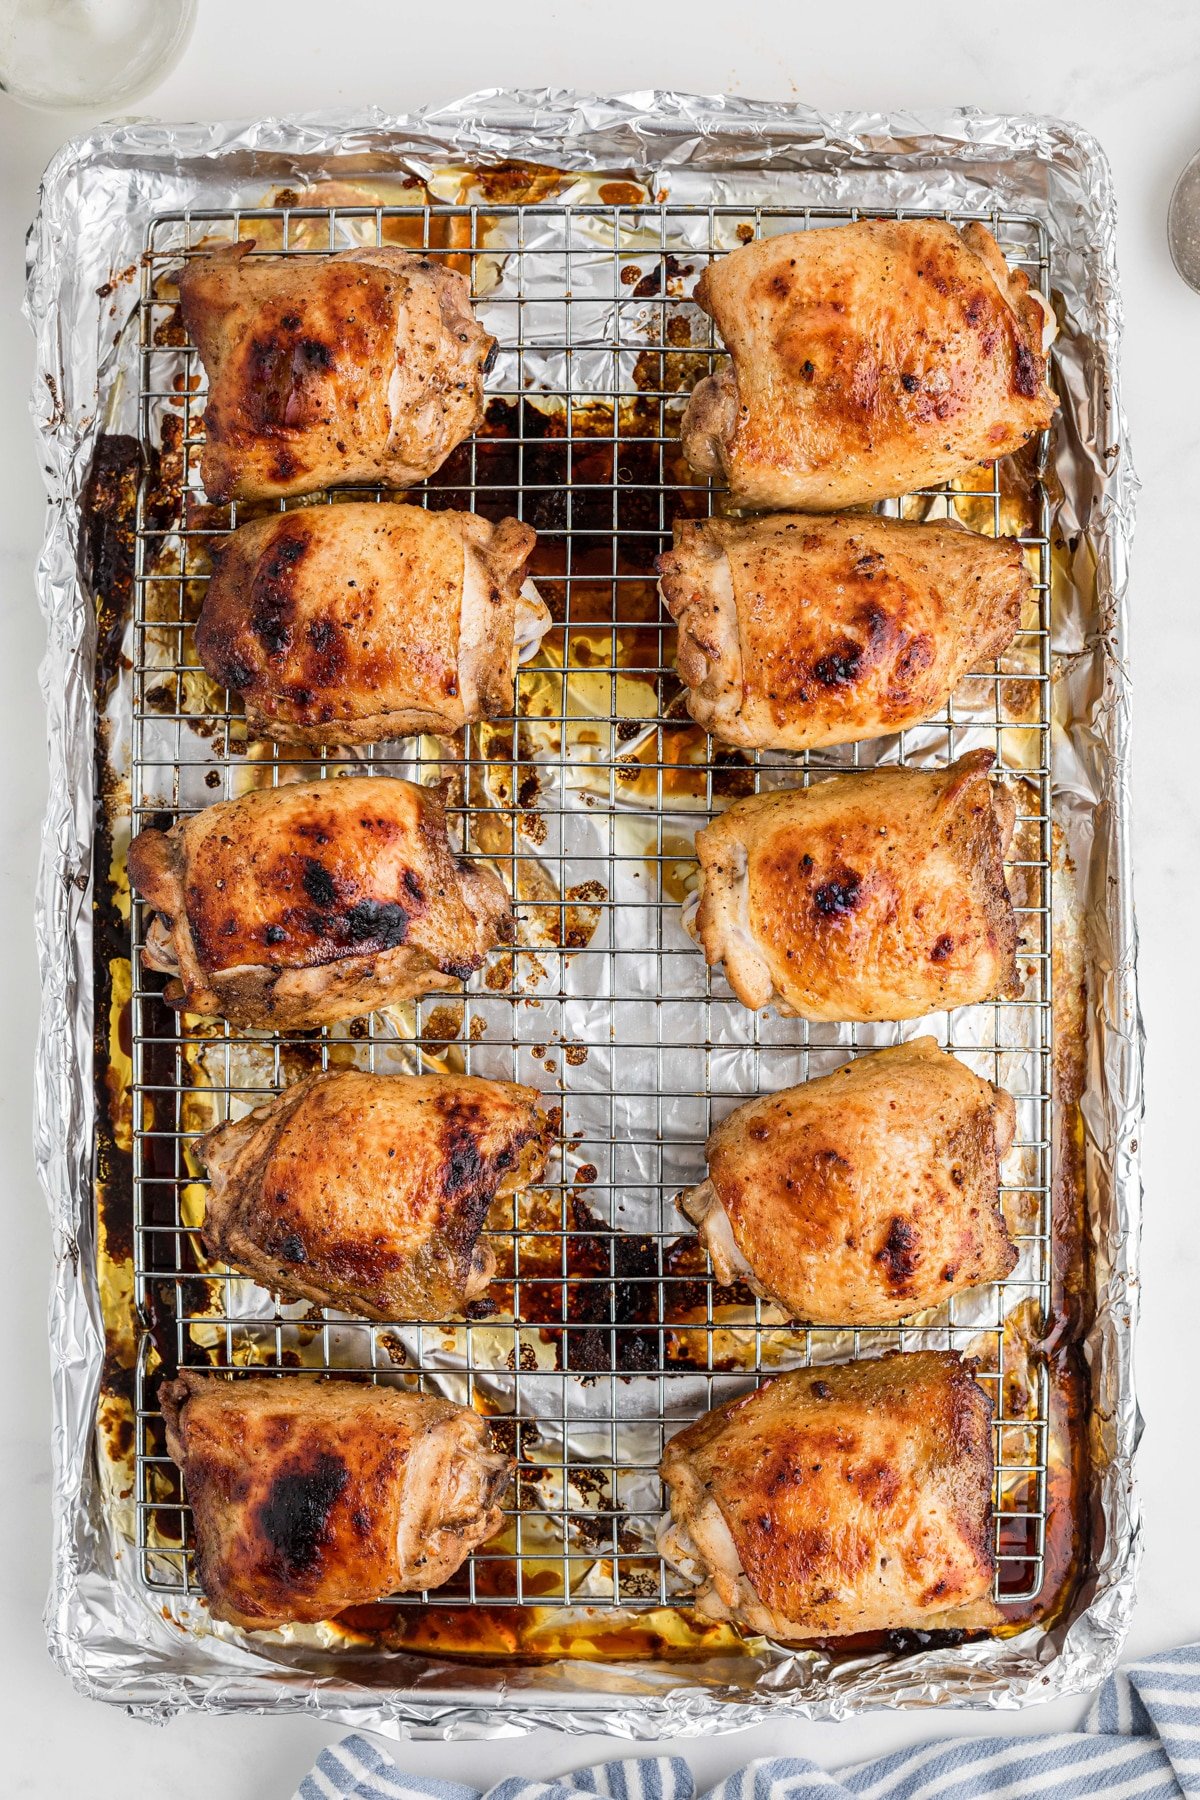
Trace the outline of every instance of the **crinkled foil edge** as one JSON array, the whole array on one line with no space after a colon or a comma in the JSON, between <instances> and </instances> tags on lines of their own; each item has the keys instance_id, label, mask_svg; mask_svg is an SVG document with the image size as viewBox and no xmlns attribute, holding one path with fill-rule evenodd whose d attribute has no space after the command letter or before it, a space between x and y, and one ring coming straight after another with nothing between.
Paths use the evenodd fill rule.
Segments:
<instances>
[{"instance_id":1,"label":"crinkled foil edge","mask_svg":"<svg viewBox=\"0 0 1200 1800\"><path fill-rule=\"evenodd\" d=\"M35 905L43 1000L36 1063L35 1161L51 1214L54 1256L50 1317L53 1383L54 1569L46 1624L51 1651L79 1690L158 1718L183 1710L301 1711L389 1734L450 1738L509 1735L542 1726L635 1739L714 1733L769 1718L781 1709L833 1719L879 1705L1014 1707L1095 1686L1116 1662L1131 1614L1142 1533L1132 1466L1140 1427L1132 1376L1141 1193L1138 1169L1143 1035L1137 1007L1129 822L1130 691L1125 656L1128 561L1136 487L1117 382L1122 320L1114 251L1115 209L1107 161L1091 136L1063 122L961 111L937 117L822 114L805 106L649 92L604 99L556 92L487 92L403 120L376 113L229 125L129 125L106 128L61 150L47 170L30 242L26 311L38 345L32 409L49 492L47 530L35 578L49 638L40 678L47 709L50 785ZM185 1638L135 1586L129 1551L107 1527L92 1451L104 1338L94 1256L91 911L94 802L93 612L78 570L80 503L114 347L97 316L96 287L119 234L112 193L154 183L159 208L187 204L189 160L225 158L243 187L259 162L383 151L420 164L508 157L580 169L621 166L696 172L772 182L795 170L861 176L945 179L948 164L988 184L1000 204L1014 201L1006 171L1021 171L1021 197L1061 206L1066 275L1076 315L1081 438L1067 451L1086 467L1077 522L1095 555L1099 618L1086 729L1070 748L1091 771L1080 791L1094 810L1088 914L1091 1014L1084 1116L1096 1317L1086 1347L1091 1372L1094 1540L1087 1571L1064 1620L1047 1630L896 1659L832 1663L818 1653L779 1653L751 1689L689 1682L687 1669L579 1663L496 1671L396 1658L396 1687L356 1680L350 1659L327 1673L285 1667L220 1638Z\"/></svg>"}]
</instances>

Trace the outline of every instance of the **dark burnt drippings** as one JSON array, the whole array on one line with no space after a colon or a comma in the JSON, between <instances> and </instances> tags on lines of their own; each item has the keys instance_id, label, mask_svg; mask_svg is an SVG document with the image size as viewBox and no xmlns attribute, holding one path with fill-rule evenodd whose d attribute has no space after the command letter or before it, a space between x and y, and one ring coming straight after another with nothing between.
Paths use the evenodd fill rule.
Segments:
<instances>
[{"instance_id":1,"label":"dark burnt drippings","mask_svg":"<svg viewBox=\"0 0 1200 1800\"><path fill-rule=\"evenodd\" d=\"M80 551L83 577L94 597L97 637L95 666L98 694L107 694L119 673L120 644L128 614L136 549L136 499L143 463L141 448L134 437L114 435L99 438L85 485L81 515Z\"/></svg>"},{"instance_id":2,"label":"dark burnt drippings","mask_svg":"<svg viewBox=\"0 0 1200 1800\"><path fill-rule=\"evenodd\" d=\"M134 1251L129 1096L122 1067L132 1053L132 1029L128 991L129 928L121 906L112 826L129 804L109 765L103 713L114 687L129 670L121 645L132 608L137 495L144 464L136 439L109 434L99 438L84 489L81 511L80 575L92 602L95 624L93 695L98 726L94 760L93 877L93 1064L95 1128L93 1173L105 1339L97 1417L110 1457L124 1464L133 1454L138 1324L148 1335L156 1356L174 1372L173 1304L151 1283L140 1322L117 1309L105 1289L104 1272L132 1267ZM149 520L158 525L171 515L171 445L147 466L144 502ZM154 1495L165 1506L152 1520L164 1542L177 1538L179 1482L173 1466L164 1464ZM145 1081L173 1081L173 1057L155 1043L146 1046ZM173 1028L166 1008L152 1000L146 1003L156 1035L168 1036ZM148 1425L148 1448L153 1455L166 1453L161 1423ZM164 1223L170 1206L149 1204Z\"/></svg>"},{"instance_id":3,"label":"dark burnt drippings","mask_svg":"<svg viewBox=\"0 0 1200 1800\"><path fill-rule=\"evenodd\" d=\"M575 1186L561 1199L561 1214L551 1198L525 1222L529 1235L520 1239L520 1282L513 1283L511 1267L503 1267L493 1290L499 1306L523 1325L538 1326L540 1341L553 1347L557 1370L580 1375L586 1383L604 1374L628 1378L663 1368L737 1368L737 1356L713 1357L708 1341L709 1314L751 1321L742 1328L753 1333L753 1295L743 1285L724 1287L711 1281L706 1258L694 1234L666 1240L608 1225ZM511 1253L502 1238L496 1244L503 1262Z\"/></svg>"}]
</instances>

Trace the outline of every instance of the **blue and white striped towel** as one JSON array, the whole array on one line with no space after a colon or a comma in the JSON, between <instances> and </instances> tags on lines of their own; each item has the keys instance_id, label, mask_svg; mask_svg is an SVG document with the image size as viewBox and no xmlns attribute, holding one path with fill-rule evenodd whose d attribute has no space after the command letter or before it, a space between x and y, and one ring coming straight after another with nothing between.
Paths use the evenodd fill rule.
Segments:
<instances>
[{"instance_id":1,"label":"blue and white striped towel","mask_svg":"<svg viewBox=\"0 0 1200 1800\"><path fill-rule=\"evenodd\" d=\"M829 1773L800 1758L763 1759L724 1780L704 1800L993 1800L1190 1800L1200 1800L1200 1645L1193 1645L1136 1663L1104 1683L1080 1732L1018 1738L998 1736L940 1741ZM324 1751L294 1800L481 1800L479 1790L455 1782L406 1776L393 1759L357 1734ZM590 1795L612 1800L695 1800L694 1782L687 1764L680 1758L624 1759L586 1768L549 1782L511 1777L488 1789L486 1800L583 1800Z\"/></svg>"}]
</instances>

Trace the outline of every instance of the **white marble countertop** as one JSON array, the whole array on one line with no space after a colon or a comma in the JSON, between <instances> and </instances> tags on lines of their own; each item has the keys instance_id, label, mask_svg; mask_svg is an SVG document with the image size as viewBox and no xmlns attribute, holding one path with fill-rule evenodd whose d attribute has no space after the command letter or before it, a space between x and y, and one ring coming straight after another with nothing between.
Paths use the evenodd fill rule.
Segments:
<instances>
[{"instance_id":1,"label":"white marble countertop","mask_svg":"<svg viewBox=\"0 0 1200 1800\"><path fill-rule=\"evenodd\" d=\"M1187 927L1200 881L1200 816L1185 767L1200 659L1196 530L1200 476L1200 301L1173 275L1164 238L1167 200L1178 168L1200 141L1200 11L1191 0L1015 0L991 13L950 0L785 7L776 0L677 3L459 0L450 16L375 0L200 0L196 34L179 68L138 110L166 118L237 117L374 103L399 112L489 86L556 85L609 93L653 86L809 101L824 108L939 109L958 104L1068 116L1096 134L1112 161L1120 210L1119 252L1127 318L1123 389L1141 483L1131 611L1136 710L1134 843L1141 928L1141 992L1149 1037L1144 1310L1139 1346L1139 1389L1148 1426L1139 1465L1148 1543L1130 1649L1137 1654L1200 1636L1200 1561L1193 1548L1200 1458L1193 1361L1179 1350L1177 1321L1195 1314L1200 1236L1190 1226L1198 1202L1187 1025L1200 1011L1200 974ZM285 1800L333 1730L300 1718L191 1718L157 1729L75 1696L47 1658L41 1624L49 1557L48 1375L44 1322L50 1239L30 1155L31 1059L37 997L30 894L44 788L43 715L35 677L44 638L30 576L42 529L43 493L26 413L32 345L19 315L23 242L41 169L58 144L93 120L23 111L0 95L0 493L0 579L7 595L0 660L0 766L9 770L0 801L0 936L10 947L0 961L0 1125L9 1274L4 1329L11 1351L4 1385L0 1530L0 1787L6 1795L132 1800L159 1793L234 1800ZM1068 1729L1084 1712L1082 1699L1017 1714L883 1715L836 1726L787 1721L682 1746L703 1783L763 1754L808 1754L830 1767L930 1735ZM541 1735L496 1743L408 1745L400 1752L411 1771L486 1784L508 1773L546 1777L621 1750L612 1741Z\"/></svg>"}]
</instances>

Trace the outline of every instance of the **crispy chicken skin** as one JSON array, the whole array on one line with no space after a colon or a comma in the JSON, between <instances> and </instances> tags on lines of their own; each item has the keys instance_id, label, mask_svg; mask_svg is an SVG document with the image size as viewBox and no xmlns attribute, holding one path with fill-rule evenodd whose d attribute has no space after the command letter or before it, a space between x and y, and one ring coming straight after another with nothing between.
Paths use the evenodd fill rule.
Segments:
<instances>
[{"instance_id":1,"label":"crispy chicken skin","mask_svg":"<svg viewBox=\"0 0 1200 1800\"><path fill-rule=\"evenodd\" d=\"M678 627L678 667L693 720L736 747L795 751L888 735L938 713L964 673L1001 653L1015 634L1032 580L1015 540L986 538L947 521L917 525L872 515L818 518L786 514L739 521L721 518L677 523L674 549L659 558L660 592Z\"/></svg>"},{"instance_id":2,"label":"crispy chicken skin","mask_svg":"<svg viewBox=\"0 0 1200 1800\"><path fill-rule=\"evenodd\" d=\"M466 278L430 257L391 247L289 257L251 256L252 240L190 257L178 280L183 322L198 350L208 378L201 474L211 502L282 497L355 482L407 487L435 472L454 448L476 429L483 415L483 379L496 343L474 319Z\"/></svg>"},{"instance_id":3,"label":"crispy chicken skin","mask_svg":"<svg viewBox=\"0 0 1200 1800\"><path fill-rule=\"evenodd\" d=\"M993 1624L998 1619L990 1591L994 1568L991 1514L993 1459L990 1400L955 1352L919 1351L790 1372L709 1413L668 1442L660 1470L670 1489L671 1521L660 1530L661 1551L700 1585L694 1602L700 1618L732 1621L743 1629L787 1642L876 1631Z\"/></svg>"},{"instance_id":4,"label":"crispy chicken skin","mask_svg":"<svg viewBox=\"0 0 1200 1800\"><path fill-rule=\"evenodd\" d=\"M177 821L168 832L146 828L134 838L128 856L130 881L157 915L146 936L144 964L177 977L164 990L169 1004L245 1026L278 1029L309 1027L352 1017L465 977L481 965L489 948L511 937L513 926L507 893L496 874L453 853L447 840L443 789L365 776L259 789Z\"/></svg>"},{"instance_id":5,"label":"crispy chicken skin","mask_svg":"<svg viewBox=\"0 0 1200 1800\"><path fill-rule=\"evenodd\" d=\"M1009 269L991 234L978 222L959 230L941 220L868 221L759 240L711 262L696 285L695 300L714 320L732 360L696 386L682 422L683 449L694 471L727 481L735 504L754 509L833 510L868 503L961 476L973 463L996 461L1048 425L1058 400L1048 385L1043 340L1049 312L1021 272Z\"/></svg>"},{"instance_id":6,"label":"crispy chicken skin","mask_svg":"<svg viewBox=\"0 0 1200 1800\"><path fill-rule=\"evenodd\" d=\"M243 1271L287 1300L308 1299L366 1317L404 1322L458 1317L485 1292L496 1268L494 1252L477 1240L494 1198L537 1180L550 1148L550 1127L533 1088L457 1075L380 1075L354 1070L331 1070L308 1076L247 1116L210 1131L197 1146L210 1178L202 1240L209 1255Z\"/></svg>"},{"instance_id":7,"label":"crispy chicken skin","mask_svg":"<svg viewBox=\"0 0 1200 1800\"><path fill-rule=\"evenodd\" d=\"M452 733L471 721L513 712L513 675L519 654L535 648L550 620L534 589L521 593L536 533L514 518L494 524L471 513L357 502L303 508L253 521L221 542L196 630L198 657L215 681L242 694L252 733L307 747L369 743L419 732Z\"/></svg>"},{"instance_id":8,"label":"crispy chicken skin","mask_svg":"<svg viewBox=\"0 0 1200 1800\"><path fill-rule=\"evenodd\" d=\"M989 782L993 754L979 749L940 769L884 768L836 775L805 788L779 790L738 801L696 835L701 883L694 919L684 918L711 966L722 962L733 992L751 1010L773 1004L780 1013L817 1021L900 1020L1021 991L1016 964L1017 928L1002 866L1015 820L1015 804L1005 786Z\"/></svg>"},{"instance_id":9,"label":"crispy chicken skin","mask_svg":"<svg viewBox=\"0 0 1200 1800\"><path fill-rule=\"evenodd\" d=\"M683 1195L679 1204L698 1229L722 1285L744 1280L793 1319L818 1324L879 1325L940 1304L959 1291L1007 1276L1018 1260L999 1206L999 1165L1012 1143L1016 1111L1010 1095L980 1078L928 1036L853 1059L831 1075L741 1105L718 1125L707 1141L708 1180Z\"/></svg>"},{"instance_id":10,"label":"crispy chicken skin","mask_svg":"<svg viewBox=\"0 0 1200 1800\"><path fill-rule=\"evenodd\" d=\"M449 1579L470 1552L493 1536L503 1522L499 1502L511 1477L510 1461L493 1447L483 1420L473 1411L437 1397L381 1386L292 1375L242 1380L185 1371L159 1388L169 1452L182 1471L195 1522L197 1571L213 1616L253 1631L293 1622L314 1622L392 1594L435 1588Z\"/></svg>"}]
</instances>

